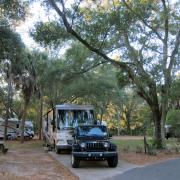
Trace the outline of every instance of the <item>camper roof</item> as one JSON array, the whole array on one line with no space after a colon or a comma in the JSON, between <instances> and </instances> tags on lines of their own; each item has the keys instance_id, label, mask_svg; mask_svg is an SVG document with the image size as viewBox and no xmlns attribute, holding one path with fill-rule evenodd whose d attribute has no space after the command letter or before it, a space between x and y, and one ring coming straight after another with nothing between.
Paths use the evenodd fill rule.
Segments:
<instances>
[{"instance_id":1,"label":"camper roof","mask_svg":"<svg viewBox=\"0 0 180 180\"><path fill-rule=\"evenodd\" d=\"M58 105L54 106L57 108L55 109L68 110L92 110L95 108L91 105L83 105L69 104L60 104L62 105Z\"/></svg>"}]
</instances>

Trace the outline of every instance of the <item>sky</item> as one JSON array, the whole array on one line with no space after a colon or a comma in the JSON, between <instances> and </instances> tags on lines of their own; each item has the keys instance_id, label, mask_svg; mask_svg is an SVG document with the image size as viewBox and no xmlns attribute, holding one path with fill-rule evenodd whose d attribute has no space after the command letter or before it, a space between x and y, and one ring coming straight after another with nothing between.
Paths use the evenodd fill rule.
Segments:
<instances>
[{"instance_id":1,"label":"sky","mask_svg":"<svg viewBox=\"0 0 180 180\"><path fill-rule=\"evenodd\" d=\"M33 39L34 38L30 37L29 32L32 28L33 29L35 24L40 21L47 22L51 19L53 19L57 17L58 16L55 11L51 11L51 15L48 14L41 5L40 2L35 2L30 5L29 15L30 14L27 18L26 16L25 22L21 23L16 29L16 31L20 34L23 41L27 47L31 49L35 48L38 49L43 50L43 48L38 45ZM66 7L68 7L73 1L74 0L70 0L66 1Z\"/></svg>"},{"instance_id":2,"label":"sky","mask_svg":"<svg viewBox=\"0 0 180 180\"><path fill-rule=\"evenodd\" d=\"M22 22L16 29L17 32L21 35L22 39L26 46L30 49L34 49L44 50L43 48L39 46L40 45L36 43L29 34L29 31L34 28L34 25L39 21L48 22L50 18L51 19L52 19L57 15L55 11L54 10L54 14L51 10L51 14L50 17L43 8L39 2L35 2L31 4L30 9L30 15L26 18L25 22ZM66 1L66 6L68 6L74 1L72 0L68 0L70 1ZM178 1L179 0L170 0L171 3L174 3ZM105 1L107 0L103 0Z\"/></svg>"},{"instance_id":3,"label":"sky","mask_svg":"<svg viewBox=\"0 0 180 180\"><path fill-rule=\"evenodd\" d=\"M30 13L28 17L26 17L26 20L19 25L16 29L16 31L20 34L23 41L27 47L31 49L36 48L36 49L40 47L39 46L31 37L30 38L29 31L34 28L34 24L39 21L47 22L48 21L48 17L44 10L38 2L34 2L30 7L30 9L29 13Z\"/></svg>"}]
</instances>

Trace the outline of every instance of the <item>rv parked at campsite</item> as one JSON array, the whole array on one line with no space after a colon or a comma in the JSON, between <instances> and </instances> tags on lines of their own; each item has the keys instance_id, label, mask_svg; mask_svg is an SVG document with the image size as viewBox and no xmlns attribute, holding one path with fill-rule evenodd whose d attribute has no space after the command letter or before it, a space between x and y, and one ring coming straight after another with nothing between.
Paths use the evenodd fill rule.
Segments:
<instances>
[{"instance_id":1,"label":"rv parked at campsite","mask_svg":"<svg viewBox=\"0 0 180 180\"><path fill-rule=\"evenodd\" d=\"M52 109L47 112L43 117L43 136L47 146L50 146L56 149L56 153L58 153L63 149L71 149L72 147L72 143L73 139L72 135L74 131L74 128L78 126L79 125L90 125L94 124L94 110L93 106L89 105L83 105L67 104L63 104L61 105L57 105Z\"/></svg>"}]
</instances>

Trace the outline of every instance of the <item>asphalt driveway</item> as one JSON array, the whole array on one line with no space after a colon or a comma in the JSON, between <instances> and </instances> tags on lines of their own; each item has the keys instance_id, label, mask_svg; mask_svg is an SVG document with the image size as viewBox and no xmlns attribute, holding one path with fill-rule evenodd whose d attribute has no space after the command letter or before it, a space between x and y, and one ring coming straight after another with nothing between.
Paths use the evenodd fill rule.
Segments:
<instances>
[{"instance_id":1,"label":"asphalt driveway","mask_svg":"<svg viewBox=\"0 0 180 180\"><path fill-rule=\"evenodd\" d=\"M175 160L170 160L156 164L150 165L144 167L138 168L133 169L122 174L116 175L110 179L115 180L180 180L180 159L173 159ZM109 179L108 177L107 179Z\"/></svg>"},{"instance_id":2,"label":"asphalt driveway","mask_svg":"<svg viewBox=\"0 0 180 180\"><path fill-rule=\"evenodd\" d=\"M71 155L69 154L57 154L53 152L49 152L49 153L52 157L58 161L66 167L77 176L81 179L79 180L102 180L108 178L108 179L112 179L113 176L117 176L118 178L118 175L135 168L139 166L131 164L121 160L119 160L118 166L115 168L109 168L106 161L81 161L80 164L80 168L72 168L71 165Z\"/></svg>"}]
</instances>

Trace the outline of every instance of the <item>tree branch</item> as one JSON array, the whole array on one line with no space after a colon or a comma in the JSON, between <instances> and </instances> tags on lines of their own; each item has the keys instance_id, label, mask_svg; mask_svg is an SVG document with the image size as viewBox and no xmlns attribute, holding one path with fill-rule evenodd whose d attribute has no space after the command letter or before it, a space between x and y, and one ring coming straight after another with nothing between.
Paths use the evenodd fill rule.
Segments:
<instances>
[{"instance_id":1,"label":"tree branch","mask_svg":"<svg viewBox=\"0 0 180 180\"><path fill-rule=\"evenodd\" d=\"M145 26L152 30L161 41L163 41L163 39L160 34L156 31L156 29L151 26L142 18L140 14L137 13L129 7L129 6L126 2L125 0L122 0L125 5L127 8L128 9L142 21Z\"/></svg>"},{"instance_id":2,"label":"tree branch","mask_svg":"<svg viewBox=\"0 0 180 180\"><path fill-rule=\"evenodd\" d=\"M82 0L79 0L78 5L76 7L72 16L71 24L71 28L73 26L74 22L75 13L76 13Z\"/></svg>"},{"instance_id":3,"label":"tree branch","mask_svg":"<svg viewBox=\"0 0 180 180\"><path fill-rule=\"evenodd\" d=\"M180 30L179 30L176 36L175 45L170 57L170 61L169 65L168 70L171 71L175 61L175 56L178 52L180 44Z\"/></svg>"},{"instance_id":4,"label":"tree branch","mask_svg":"<svg viewBox=\"0 0 180 180\"><path fill-rule=\"evenodd\" d=\"M120 67L125 69L129 71L131 71L129 67L125 64L127 63L116 61L112 59L98 49L91 45L78 34L73 29L70 25L67 19L65 14L61 11L57 5L54 0L48 0L49 2L58 14L62 19L65 27L66 27L67 32L71 34L73 36L78 40L91 51L95 53L100 56L107 61L115 65L120 66Z\"/></svg>"},{"instance_id":5,"label":"tree branch","mask_svg":"<svg viewBox=\"0 0 180 180\"><path fill-rule=\"evenodd\" d=\"M100 65L107 63L109 61L102 61L100 62L88 67L88 68L83 69L83 70L76 73L74 74L83 74L89 71L90 70L95 68L99 66Z\"/></svg>"},{"instance_id":6,"label":"tree branch","mask_svg":"<svg viewBox=\"0 0 180 180\"><path fill-rule=\"evenodd\" d=\"M132 81L135 85L136 84L140 91L140 92L144 94L142 95L145 100L150 104L152 104L152 102L151 98L142 86L142 84L136 76L132 68L128 66L125 62L116 61L107 56L107 55L98 49L91 45L76 32L74 30L70 25L67 19L65 14L61 11L57 5L54 0L48 0L51 5L62 19L62 20L67 31L69 33L73 36L79 41L86 47L91 51L95 53L101 57L106 61L109 62L114 65L123 69L127 72L129 77ZM148 83L152 86L154 87L154 82L153 84L152 81ZM149 75L148 78L149 79L150 79ZM62 3L62 0L61 1ZM62 5L63 7L63 4Z\"/></svg>"},{"instance_id":7,"label":"tree branch","mask_svg":"<svg viewBox=\"0 0 180 180\"><path fill-rule=\"evenodd\" d=\"M168 12L165 0L161 0L163 4L165 18L164 25L165 32L163 40L163 71L166 79L166 71L167 73L166 69L168 54L168 41L169 25Z\"/></svg>"}]
</instances>

